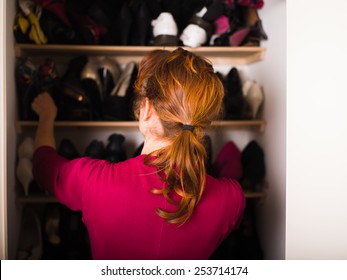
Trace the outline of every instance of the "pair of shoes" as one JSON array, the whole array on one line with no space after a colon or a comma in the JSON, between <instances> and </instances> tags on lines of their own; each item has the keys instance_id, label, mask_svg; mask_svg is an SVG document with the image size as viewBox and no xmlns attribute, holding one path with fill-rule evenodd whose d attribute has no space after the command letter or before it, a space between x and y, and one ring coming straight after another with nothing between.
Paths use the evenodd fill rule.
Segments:
<instances>
[{"instance_id":1,"label":"pair of shoes","mask_svg":"<svg viewBox=\"0 0 347 280\"><path fill-rule=\"evenodd\" d=\"M93 106L92 117L94 119L103 119L102 104L104 98L112 94L116 90L116 86L121 76L122 71L120 65L114 60L108 57L88 57L88 61L83 69L81 73L81 81L82 85L86 90Z\"/></svg>"},{"instance_id":2,"label":"pair of shoes","mask_svg":"<svg viewBox=\"0 0 347 280\"><path fill-rule=\"evenodd\" d=\"M137 76L138 70L137 64L134 62L129 62L125 67L115 86L109 96L106 96L103 100L103 110L104 118L108 120L132 120L134 119L132 107L133 108L134 89L133 89L135 81Z\"/></svg>"},{"instance_id":3,"label":"pair of shoes","mask_svg":"<svg viewBox=\"0 0 347 280\"><path fill-rule=\"evenodd\" d=\"M244 98L247 104L251 111L251 117L252 119L256 119L260 108L262 105L264 101L264 94L261 86L256 82L252 80L248 80L244 82L242 89Z\"/></svg>"},{"instance_id":4,"label":"pair of shoes","mask_svg":"<svg viewBox=\"0 0 347 280\"><path fill-rule=\"evenodd\" d=\"M31 206L26 206L23 210L20 229L17 255L17 259L24 260L24 259L31 260L38 260L42 258L43 253L42 232L41 225L38 214Z\"/></svg>"},{"instance_id":5,"label":"pair of shoes","mask_svg":"<svg viewBox=\"0 0 347 280\"><path fill-rule=\"evenodd\" d=\"M32 158L34 151L34 142L33 138L29 137L26 137L21 143L18 147L17 153L19 158L18 161L16 169L16 175L24 191L24 193L27 197L29 195L29 191L30 187L34 180L33 174L32 171Z\"/></svg>"},{"instance_id":6,"label":"pair of shoes","mask_svg":"<svg viewBox=\"0 0 347 280\"><path fill-rule=\"evenodd\" d=\"M26 0L19 0L18 3L20 10L21 11L17 13L14 26L16 37L23 38L23 37L32 42L39 45L47 43L47 39L41 28L40 19L42 11L41 7L34 1Z\"/></svg>"},{"instance_id":7,"label":"pair of shoes","mask_svg":"<svg viewBox=\"0 0 347 280\"><path fill-rule=\"evenodd\" d=\"M113 133L115 134L111 134L108 138L108 142L105 148L103 142L95 139L88 145L85 151L85 156L86 156L97 159L104 159L110 162L116 163L119 162L126 160L126 154L123 147L123 144L125 140L125 137L121 134Z\"/></svg>"}]
</instances>

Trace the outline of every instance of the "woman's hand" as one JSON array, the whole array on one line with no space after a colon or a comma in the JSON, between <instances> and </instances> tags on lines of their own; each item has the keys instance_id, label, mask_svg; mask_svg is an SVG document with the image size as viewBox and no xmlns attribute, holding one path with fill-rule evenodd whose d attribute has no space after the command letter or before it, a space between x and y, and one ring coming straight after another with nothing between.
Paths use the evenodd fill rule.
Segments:
<instances>
[{"instance_id":1,"label":"woman's hand","mask_svg":"<svg viewBox=\"0 0 347 280\"><path fill-rule=\"evenodd\" d=\"M52 97L46 92L42 92L44 93L39 94L34 100L32 104L32 108L37 115L38 115L40 120L50 121L54 122L55 119L57 115L57 108Z\"/></svg>"},{"instance_id":2,"label":"woman's hand","mask_svg":"<svg viewBox=\"0 0 347 280\"><path fill-rule=\"evenodd\" d=\"M54 134L54 121L57 115L57 109L51 96L46 92L38 95L34 100L32 104L32 109L38 114L39 118L35 139L35 147L37 148L43 146L50 146L54 148L56 147L55 143Z\"/></svg>"}]
</instances>

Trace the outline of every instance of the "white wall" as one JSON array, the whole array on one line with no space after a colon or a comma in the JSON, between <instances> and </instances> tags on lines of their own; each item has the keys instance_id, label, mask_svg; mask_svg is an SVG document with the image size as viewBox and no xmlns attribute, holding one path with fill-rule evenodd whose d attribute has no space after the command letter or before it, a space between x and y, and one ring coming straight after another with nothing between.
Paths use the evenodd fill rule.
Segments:
<instances>
[{"instance_id":1,"label":"white wall","mask_svg":"<svg viewBox=\"0 0 347 280\"><path fill-rule=\"evenodd\" d=\"M7 221L6 184L6 141L5 137L6 131L6 113L5 106L6 102L5 97L5 81L4 77L5 73L5 65L4 61L5 55L4 41L5 27L5 3L2 1L0 1L0 20L1 24L0 35L0 259L2 260L7 258Z\"/></svg>"},{"instance_id":2,"label":"white wall","mask_svg":"<svg viewBox=\"0 0 347 280\"><path fill-rule=\"evenodd\" d=\"M288 23L288 86L287 109L287 190L286 259L347 259L347 107L346 67L347 63L346 32L347 24L346 19L347 3L343 0L330 1L316 0L288 1L287 7Z\"/></svg>"},{"instance_id":3,"label":"white wall","mask_svg":"<svg viewBox=\"0 0 347 280\"><path fill-rule=\"evenodd\" d=\"M285 216L286 194L286 98L286 0L268 0L258 14L262 20L264 29L269 38L260 45L266 49L265 60L249 67L249 78L256 80L263 87L265 98L263 116L267 123L264 135L258 137L258 141L264 150L267 171L266 178L268 182L267 195L263 203L258 204L258 229L264 253L265 259L285 259Z\"/></svg>"}]
</instances>

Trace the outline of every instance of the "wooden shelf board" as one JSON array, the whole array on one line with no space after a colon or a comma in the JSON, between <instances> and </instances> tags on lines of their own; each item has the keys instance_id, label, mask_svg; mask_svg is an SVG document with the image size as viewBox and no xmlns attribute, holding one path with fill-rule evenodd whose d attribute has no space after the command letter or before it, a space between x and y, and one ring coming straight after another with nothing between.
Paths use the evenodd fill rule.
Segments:
<instances>
[{"instance_id":1,"label":"wooden shelf board","mask_svg":"<svg viewBox=\"0 0 347 280\"><path fill-rule=\"evenodd\" d=\"M138 121L57 121L54 123L55 127L76 127L97 128L138 128ZM211 127L253 127L258 128L263 133L266 123L264 120L241 120L239 121L216 121L212 123ZM21 133L23 127L33 127L37 126L38 122L36 121L16 121L15 125L17 133Z\"/></svg>"},{"instance_id":2,"label":"wooden shelf board","mask_svg":"<svg viewBox=\"0 0 347 280\"><path fill-rule=\"evenodd\" d=\"M56 203L58 202L56 198L55 197L51 195L37 194L38 195L20 196L16 197L16 203L19 204L33 203L37 204L44 203ZM266 197L264 192L245 192L245 198L248 199L258 199Z\"/></svg>"},{"instance_id":3,"label":"wooden shelf board","mask_svg":"<svg viewBox=\"0 0 347 280\"><path fill-rule=\"evenodd\" d=\"M163 49L171 51L177 48L177 46L100 46L72 45L54 45L16 44L15 51L17 57L25 55L29 56L34 55L46 56L51 55L64 55L68 56L77 55L101 55L116 56L120 63L124 63L128 61L132 61L139 62L145 53L158 49ZM220 63L227 64L231 62L234 64L248 64L263 60L265 55L265 48L248 46L242 47L223 47L213 46L194 48L186 47L184 46L183 48L199 55L207 57L213 63Z\"/></svg>"}]
</instances>

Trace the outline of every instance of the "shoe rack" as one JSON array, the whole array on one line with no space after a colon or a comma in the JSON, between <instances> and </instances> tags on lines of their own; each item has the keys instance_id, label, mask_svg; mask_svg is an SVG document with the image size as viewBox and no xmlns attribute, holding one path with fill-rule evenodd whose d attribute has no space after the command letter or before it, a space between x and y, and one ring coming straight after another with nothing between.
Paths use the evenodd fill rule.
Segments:
<instances>
[{"instance_id":1,"label":"shoe rack","mask_svg":"<svg viewBox=\"0 0 347 280\"><path fill-rule=\"evenodd\" d=\"M17 44L15 47L15 53L17 57L29 56L39 60L48 57L58 57L63 61L77 55L102 56L108 56L115 57L120 64L125 64L131 61L139 62L146 52L156 49L161 48L169 50L175 49L176 47L148 46L106 46L62 45L45 45L23 44ZM183 47L186 49L195 53L206 57L215 65L221 64L242 65L248 65L263 60L265 56L265 49L261 47L255 47L244 46L240 47L203 47L195 48ZM78 128L83 130L108 129L126 128L134 131L138 131L138 122L134 121L56 121L55 126L59 132L59 128ZM261 119L254 119L252 120L220 120L212 123L211 130L217 129L221 133L226 130L237 129L242 129L262 133L265 131L266 121ZM38 194L40 195L19 196L15 199L17 204L36 203L57 203L56 199L51 195ZM22 121L15 121L16 132L19 134L25 133L26 129L33 130L37 125L37 121ZM261 199L265 197L265 192L245 192L246 199Z\"/></svg>"}]
</instances>

